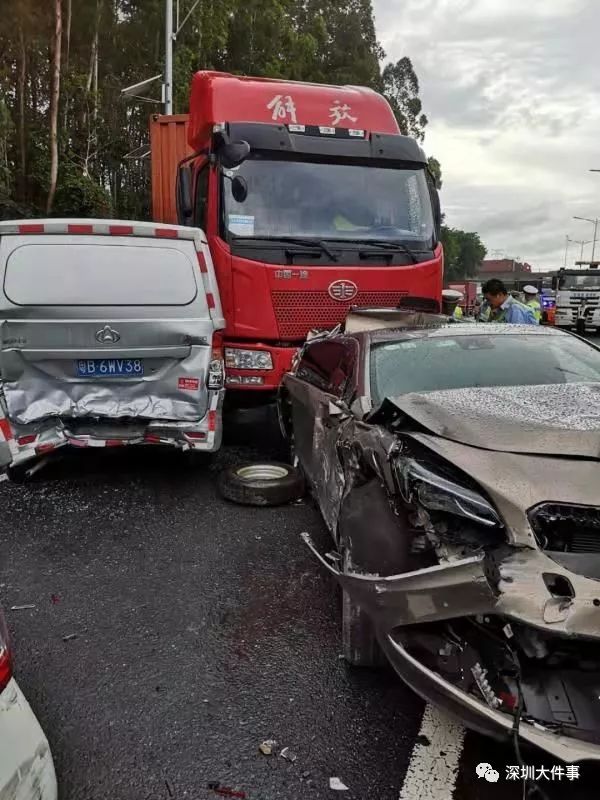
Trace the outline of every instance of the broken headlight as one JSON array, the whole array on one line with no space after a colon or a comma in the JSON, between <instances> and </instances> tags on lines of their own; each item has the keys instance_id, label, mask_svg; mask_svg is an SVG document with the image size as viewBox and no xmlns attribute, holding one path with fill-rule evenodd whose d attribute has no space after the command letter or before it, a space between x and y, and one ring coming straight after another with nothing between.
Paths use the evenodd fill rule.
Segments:
<instances>
[{"instance_id":1,"label":"broken headlight","mask_svg":"<svg viewBox=\"0 0 600 800\"><path fill-rule=\"evenodd\" d=\"M502 520L488 500L477 492L439 475L412 459L402 460L396 461L396 471L400 484L403 497L408 503L417 503L431 511L439 511L461 517L487 527L503 527Z\"/></svg>"}]
</instances>

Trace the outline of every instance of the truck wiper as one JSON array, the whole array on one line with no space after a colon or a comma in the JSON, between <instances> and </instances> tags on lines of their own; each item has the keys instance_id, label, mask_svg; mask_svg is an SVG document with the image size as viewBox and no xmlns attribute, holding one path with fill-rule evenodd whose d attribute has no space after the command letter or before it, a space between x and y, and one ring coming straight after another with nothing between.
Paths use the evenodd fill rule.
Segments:
<instances>
[{"instance_id":1,"label":"truck wiper","mask_svg":"<svg viewBox=\"0 0 600 800\"><path fill-rule=\"evenodd\" d=\"M252 241L263 241L288 244L300 246L307 248L319 248L321 252L328 256L333 261L338 261L338 257L322 240L314 238L308 238L279 236L275 237L265 236L254 237L236 236L234 240L247 242Z\"/></svg>"},{"instance_id":2,"label":"truck wiper","mask_svg":"<svg viewBox=\"0 0 600 800\"><path fill-rule=\"evenodd\" d=\"M374 248L378 248L389 253L401 252L409 256L412 262L416 264L418 260L413 250L401 243L369 239L350 239L344 238L336 241L347 243L353 243L363 245L367 245ZM365 253L369 251L361 251Z\"/></svg>"}]
</instances>

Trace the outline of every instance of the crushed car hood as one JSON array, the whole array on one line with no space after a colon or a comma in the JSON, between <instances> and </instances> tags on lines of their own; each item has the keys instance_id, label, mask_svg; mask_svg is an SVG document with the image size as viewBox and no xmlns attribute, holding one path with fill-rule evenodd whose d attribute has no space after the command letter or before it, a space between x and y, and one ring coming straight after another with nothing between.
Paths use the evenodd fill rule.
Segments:
<instances>
[{"instance_id":1,"label":"crushed car hood","mask_svg":"<svg viewBox=\"0 0 600 800\"><path fill-rule=\"evenodd\" d=\"M385 418L393 419L395 407L431 433L462 444L493 451L534 455L600 458L600 384L596 383L535 386L473 388L409 394L394 398L388 398L371 417L369 421L385 424Z\"/></svg>"}]
</instances>

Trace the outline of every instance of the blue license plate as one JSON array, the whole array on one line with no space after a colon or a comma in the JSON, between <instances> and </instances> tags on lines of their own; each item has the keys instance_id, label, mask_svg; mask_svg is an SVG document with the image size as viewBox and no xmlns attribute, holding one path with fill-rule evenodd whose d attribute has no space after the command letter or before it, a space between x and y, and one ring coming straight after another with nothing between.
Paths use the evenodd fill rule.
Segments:
<instances>
[{"instance_id":1,"label":"blue license plate","mask_svg":"<svg viewBox=\"0 0 600 800\"><path fill-rule=\"evenodd\" d=\"M144 367L142 359L95 359L83 360L76 360L76 373L78 377L108 378L111 377L139 377L144 375Z\"/></svg>"}]
</instances>

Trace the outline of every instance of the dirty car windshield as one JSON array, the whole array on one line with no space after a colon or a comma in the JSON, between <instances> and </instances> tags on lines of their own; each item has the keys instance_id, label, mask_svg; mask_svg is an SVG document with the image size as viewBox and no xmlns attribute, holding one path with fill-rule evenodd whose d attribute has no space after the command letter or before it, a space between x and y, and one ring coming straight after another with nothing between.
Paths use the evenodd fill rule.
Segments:
<instances>
[{"instance_id":1,"label":"dirty car windshield","mask_svg":"<svg viewBox=\"0 0 600 800\"><path fill-rule=\"evenodd\" d=\"M248 186L248 195L242 203L233 199L231 179L224 178L225 222L230 234L247 237L310 237L342 239L382 239L430 245L433 237L433 220L430 197L424 170L384 166L337 163L321 163L255 158L247 161L235 170L224 172L230 178L236 175L244 178Z\"/></svg>"},{"instance_id":2,"label":"dirty car windshield","mask_svg":"<svg viewBox=\"0 0 600 800\"><path fill-rule=\"evenodd\" d=\"M502 334L496 335L427 336L386 342L372 346L370 368L373 405L377 405L386 397L398 396L406 393L478 387L561 384L583 382L600 382L600 351L571 336Z\"/></svg>"}]
</instances>

